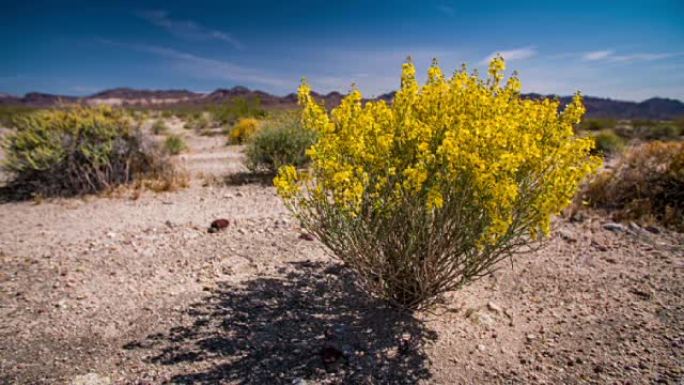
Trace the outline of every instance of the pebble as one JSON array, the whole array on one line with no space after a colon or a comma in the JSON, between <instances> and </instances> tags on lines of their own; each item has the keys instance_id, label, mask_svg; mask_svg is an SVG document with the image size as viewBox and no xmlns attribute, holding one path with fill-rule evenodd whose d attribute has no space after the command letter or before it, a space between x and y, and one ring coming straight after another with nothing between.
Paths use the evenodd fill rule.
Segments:
<instances>
[{"instance_id":1,"label":"pebble","mask_svg":"<svg viewBox=\"0 0 684 385\"><path fill-rule=\"evenodd\" d=\"M502 308L500 306L493 302L488 302L487 307L490 311L492 311L496 313L500 313L502 310Z\"/></svg>"},{"instance_id":2,"label":"pebble","mask_svg":"<svg viewBox=\"0 0 684 385\"><path fill-rule=\"evenodd\" d=\"M575 243L577 240L574 234L570 231L565 229L561 229L560 231L559 229L559 234L562 239L569 243Z\"/></svg>"},{"instance_id":3,"label":"pebble","mask_svg":"<svg viewBox=\"0 0 684 385\"><path fill-rule=\"evenodd\" d=\"M92 372L87 374L83 375L76 376L70 383L70 385L110 385L112 380L108 377L100 375Z\"/></svg>"},{"instance_id":4,"label":"pebble","mask_svg":"<svg viewBox=\"0 0 684 385\"><path fill-rule=\"evenodd\" d=\"M625 227L618 223L610 222L603 225L604 230L605 229L616 233L621 232L625 232Z\"/></svg>"}]
</instances>

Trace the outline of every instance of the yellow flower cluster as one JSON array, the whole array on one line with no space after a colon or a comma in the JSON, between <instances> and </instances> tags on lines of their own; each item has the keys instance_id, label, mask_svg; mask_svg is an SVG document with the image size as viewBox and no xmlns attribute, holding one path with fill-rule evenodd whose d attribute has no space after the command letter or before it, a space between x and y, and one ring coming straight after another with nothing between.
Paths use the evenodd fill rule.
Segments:
<instances>
[{"instance_id":1,"label":"yellow flower cluster","mask_svg":"<svg viewBox=\"0 0 684 385\"><path fill-rule=\"evenodd\" d=\"M520 96L521 83L515 73L503 84L505 63L500 56L490 62L488 79L483 80L475 73L469 74L465 67L447 79L436 62L429 68L427 83L421 86L417 83L414 65L410 61L403 65L401 87L390 106L384 102L364 102L360 91L354 88L330 114L310 96L310 87L304 82L299 89L303 125L319 133L319 140L308 151L311 161L311 170L298 173L290 167L282 168L275 182L281 196L291 204L311 204L325 199L354 216L380 210L388 210L407 201L423 202L426 210L438 210L456 201L481 208L483 228L481 245L492 244L509 231L511 224L525 222L524 226L534 238L538 232L548 233L551 216L569 204L583 178L601 165L601 159L589 155L593 140L575 136L573 128L580 120L585 110L579 95L559 113L559 101L525 99Z\"/></svg>"}]
</instances>

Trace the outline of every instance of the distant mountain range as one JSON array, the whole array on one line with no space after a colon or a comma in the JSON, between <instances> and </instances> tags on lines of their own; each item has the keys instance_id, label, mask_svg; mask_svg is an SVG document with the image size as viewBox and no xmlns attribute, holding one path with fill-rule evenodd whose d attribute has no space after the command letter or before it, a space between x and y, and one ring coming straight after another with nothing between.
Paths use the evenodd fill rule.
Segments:
<instances>
[{"instance_id":1,"label":"distant mountain range","mask_svg":"<svg viewBox=\"0 0 684 385\"><path fill-rule=\"evenodd\" d=\"M0 93L0 105L19 105L31 107L48 107L66 103L83 103L91 105L103 104L148 107L166 107L212 105L227 102L236 97L251 98L258 97L264 107L292 107L296 105L297 97L294 93L283 96L278 96L257 90L251 90L245 87L237 86L229 89L218 89L210 93L198 93L185 90L145 90L126 88L118 88L104 91L88 96L80 97L31 92L21 97ZM624 101L586 96L584 102L587 109L587 117L606 117L620 119L670 119L684 117L684 104L679 100L655 97L641 102ZM338 92L331 92L327 94L313 94L316 98L324 102L327 107L337 106L344 95ZM391 101L395 92L379 95L376 99ZM554 95L543 95L531 93L523 96L531 98L558 97ZM568 96L559 97L562 106L569 103L572 97Z\"/></svg>"}]
</instances>

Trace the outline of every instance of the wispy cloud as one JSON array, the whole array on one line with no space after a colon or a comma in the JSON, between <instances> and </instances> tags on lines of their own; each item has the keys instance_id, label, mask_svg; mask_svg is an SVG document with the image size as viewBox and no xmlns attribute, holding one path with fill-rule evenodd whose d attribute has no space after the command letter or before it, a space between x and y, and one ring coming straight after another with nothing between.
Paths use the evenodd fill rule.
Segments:
<instances>
[{"instance_id":1,"label":"wispy cloud","mask_svg":"<svg viewBox=\"0 0 684 385\"><path fill-rule=\"evenodd\" d=\"M588 52L582 55L582 59L586 61L595 61L605 59L613 55L614 51L610 50L599 50L601 51L596 51Z\"/></svg>"},{"instance_id":2,"label":"wispy cloud","mask_svg":"<svg viewBox=\"0 0 684 385\"><path fill-rule=\"evenodd\" d=\"M585 53L581 56L584 61L596 61L617 62L628 63L642 61L653 61L666 59L684 55L684 52L649 53L618 54L612 50L602 50L598 51L594 51Z\"/></svg>"},{"instance_id":3,"label":"wispy cloud","mask_svg":"<svg viewBox=\"0 0 684 385\"><path fill-rule=\"evenodd\" d=\"M139 11L134 13L139 17L158 27L164 28L169 32L180 37L191 40L219 40L230 44L239 50L243 47L240 41L230 34L226 32L205 27L196 22L188 20L177 20L170 18L167 11L158 10L146 11Z\"/></svg>"},{"instance_id":4,"label":"wispy cloud","mask_svg":"<svg viewBox=\"0 0 684 385\"><path fill-rule=\"evenodd\" d=\"M440 4L435 7L439 12L440 12L447 16L451 17L455 15L456 14L456 10L453 6L446 4Z\"/></svg>"},{"instance_id":5,"label":"wispy cloud","mask_svg":"<svg viewBox=\"0 0 684 385\"><path fill-rule=\"evenodd\" d=\"M480 64L486 65L495 57L499 54L507 61L512 61L528 59L537 55L537 50L533 47L525 47L521 48L493 52L482 60L481 59Z\"/></svg>"},{"instance_id":6,"label":"wispy cloud","mask_svg":"<svg viewBox=\"0 0 684 385\"><path fill-rule=\"evenodd\" d=\"M252 84L257 84L279 88L294 87L294 83L286 81L281 78L255 68L247 67L225 61L204 57L170 48L154 45L125 43L102 39L98 39L101 43L146 53L158 56L172 60L172 64L179 70L196 78L227 80L241 83Z\"/></svg>"}]
</instances>

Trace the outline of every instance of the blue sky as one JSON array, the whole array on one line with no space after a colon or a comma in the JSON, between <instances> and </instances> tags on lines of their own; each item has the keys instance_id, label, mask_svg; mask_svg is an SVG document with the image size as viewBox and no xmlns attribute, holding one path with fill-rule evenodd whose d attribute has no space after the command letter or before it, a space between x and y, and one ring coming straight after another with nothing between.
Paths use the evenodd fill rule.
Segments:
<instances>
[{"instance_id":1,"label":"blue sky","mask_svg":"<svg viewBox=\"0 0 684 385\"><path fill-rule=\"evenodd\" d=\"M498 51L507 59L509 70L519 70L525 92L568 94L580 89L584 94L637 101L656 96L684 99L684 1L441 1L337 1L125 1L4 1L0 21L0 40L4 51L0 63L0 92L19 94L31 91L84 95L108 88L123 87L163 89L183 88L201 92L241 85L283 95L295 90L301 77L306 77L317 91L346 91L353 82L369 97L397 88L402 61L410 54L422 74L434 56L448 73L464 64L484 71L486 59Z\"/></svg>"}]
</instances>

